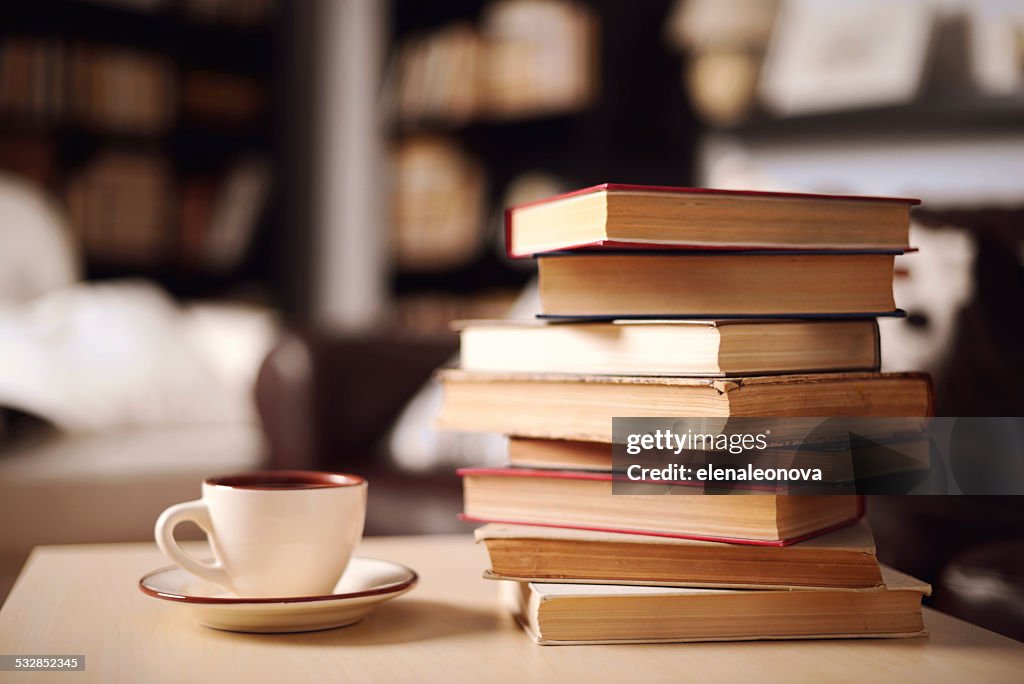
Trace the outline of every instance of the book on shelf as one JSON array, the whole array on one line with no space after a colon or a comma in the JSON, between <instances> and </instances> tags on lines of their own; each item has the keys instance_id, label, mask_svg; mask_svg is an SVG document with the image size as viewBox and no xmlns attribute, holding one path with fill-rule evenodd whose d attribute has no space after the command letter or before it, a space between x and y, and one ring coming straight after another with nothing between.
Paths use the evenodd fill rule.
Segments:
<instances>
[{"instance_id":1,"label":"book on shelf","mask_svg":"<svg viewBox=\"0 0 1024 684\"><path fill-rule=\"evenodd\" d=\"M721 318L732 317L865 317L897 314L893 295L894 253L734 252L715 252L603 253L563 253L539 256L538 262L541 308L543 316L588 318L673 317Z\"/></svg>"},{"instance_id":2,"label":"book on shelf","mask_svg":"<svg viewBox=\"0 0 1024 684\"><path fill-rule=\"evenodd\" d=\"M461 344L461 368L472 371L509 372L558 372L587 374L718 376L849 370L877 370L879 366L879 335L875 320L767 321L726 319L722 320L667 320L592 322L569 324L535 321L457 321Z\"/></svg>"},{"instance_id":3,"label":"book on shelf","mask_svg":"<svg viewBox=\"0 0 1024 684\"><path fill-rule=\"evenodd\" d=\"M486 179L478 161L453 141L441 136L419 136L402 141L393 153L394 185L392 204L392 221L391 250L397 266L407 271L430 271L447 269L470 261L482 248L485 236L483 225Z\"/></svg>"},{"instance_id":4,"label":"book on shelf","mask_svg":"<svg viewBox=\"0 0 1024 684\"><path fill-rule=\"evenodd\" d=\"M844 416L897 417L929 416L932 412L932 387L929 375L920 373L829 373L718 379L711 378L489 373L447 369L437 374L444 388L444 398L438 419L439 426L448 429L493 432L514 436L612 443L612 417L633 416L670 417L840 417Z\"/></svg>"},{"instance_id":5,"label":"book on shelf","mask_svg":"<svg viewBox=\"0 0 1024 684\"><path fill-rule=\"evenodd\" d=\"M395 62L395 87L397 91L395 98L399 119L404 122L438 121L456 124L465 122L478 115L481 109L480 90L483 65L483 47L478 33L472 25L464 22L457 22L428 35L408 39L402 44Z\"/></svg>"},{"instance_id":6,"label":"book on shelf","mask_svg":"<svg viewBox=\"0 0 1024 684\"><path fill-rule=\"evenodd\" d=\"M599 89L598 66L598 23L593 10L581 3L564 0L502 0L488 4L483 13L481 31L484 43L484 62L482 85L482 99L489 115L498 119L577 111L589 105L595 98Z\"/></svg>"},{"instance_id":7,"label":"book on shelf","mask_svg":"<svg viewBox=\"0 0 1024 684\"><path fill-rule=\"evenodd\" d=\"M112 131L131 134L155 134L166 130L174 121L176 107L175 74L174 64L166 56L130 49L91 45L79 45L71 48L69 68L69 100L71 111L80 122L86 125Z\"/></svg>"},{"instance_id":8,"label":"book on shelf","mask_svg":"<svg viewBox=\"0 0 1024 684\"><path fill-rule=\"evenodd\" d=\"M883 565L882 574L885 587L876 590L824 589L765 589L754 591L727 589L516 582L503 583L503 601L533 639L540 644L640 643L838 638L888 638L924 636L926 632L921 611L921 598L930 594L930 585Z\"/></svg>"},{"instance_id":9,"label":"book on shelf","mask_svg":"<svg viewBox=\"0 0 1024 684\"><path fill-rule=\"evenodd\" d=\"M202 244L201 264L212 271L225 272L238 266L250 245L265 208L272 180L269 162L261 157L255 156L237 160L226 174L210 208L208 228Z\"/></svg>"},{"instance_id":10,"label":"book on shelf","mask_svg":"<svg viewBox=\"0 0 1024 684\"><path fill-rule=\"evenodd\" d=\"M181 107L184 115L190 119L224 125L252 125L266 109L266 95L263 85L253 78L203 69L196 69L184 73L181 78Z\"/></svg>"},{"instance_id":11,"label":"book on shelf","mask_svg":"<svg viewBox=\"0 0 1024 684\"><path fill-rule=\"evenodd\" d=\"M99 156L77 172L69 181L67 195L71 224L88 255L106 262L149 266L165 261L173 248L172 221L175 209L173 172L167 160L160 156L141 153L108 152Z\"/></svg>"},{"instance_id":12,"label":"book on shelf","mask_svg":"<svg viewBox=\"0 0 1024 684\"><path fill-rule=\"evenodd\" d=\"M238 159L220 176L195 176L184 180L181 190L180 224L178 245L180 263L186 267L206 270L215 273L229 272L240 264L250 247L264 211L272 180L270 167L262 156L254 155Z\"/></svg>"},{"instance_id":13,"label":"book on shelf","mask_svg":"<svg viewBox=\"0 0 1024 684\"><path fill-rule=\"evenodd\" d=\"M882 578L876 557L873 536L866 520L862 519L853 524L788 546L776 547L577 529L493 523L478 528L475 533L476 541L486 546L491 566L485 573L485 578L543 582L667 586L696 586L757 589L764 588L790 589L812 587L876 588L882 586Z\"/></svg>"},{"instance_id":14,"label":"book on shelf","mask_svg":"<svg viewBox=\"0 0 1024 684\"><path fill-rule=\"evenodd\" d=\"M457 126L477 119L509 119L577 111L592 102L598 90L597 65L597 29L592 10L578 3L561 0L503 0L486 4L479 27L466 21L457 21L424 35L415 35L403 40L387 74L386 96L401 125L412 128L424 123Z\"/></svg>"},{"instance_id":15,"label":"book on shelf","mask_svg":"<svg viewBox=\"0 0 1024 684\"><path fill-rule=\"evenodd\" d=\"M184 180L181 185L181 199L180 224L178 246L180 263L187 268L198 268L205 257L204 250L219 185L216 178L209 176L194 176Z\"/></svg>"},{"instance_id":16,"label":"book on shelf","mask_svg":"<svg viewBox=\"0 0 1024 684\"><path fill-rule=\"evenodd\" d=\"M57 39L28 37L7 37L0 45L0 115L19 117L26 121L43 122L58 118L63 115L66 103L65 86L65 46Z\"/></svg>"},{"instance_id":17,"label":"book on shelf","mask_svg":"<svg viewBox=\"0 0 1024 684\"><path fill-rule=\"evenodd\" d=\"M783 546L854 522L862 514L861 499L853 495L806 495L796 496L769 494L705 496L698 492L690 494L614 494L612 473L495 468L468 468L458 471L463 480L465 519L489 522L525 524L744 543Z\"/></svg>"},{"instance_id":18,"label":"book on shelf","mask_svg":"<svg viewBox=\"0 0 1024 684\"><path fill-rule=\"evenodd\" d=\"M546 252L572 249L671 248L725 248L901 250L908 249L910 210L920 200L905 198L870 197L632 185L606 183L508 209L506 213L506 244L510 256L525 257Z\"/></svg>"}]
</instances>

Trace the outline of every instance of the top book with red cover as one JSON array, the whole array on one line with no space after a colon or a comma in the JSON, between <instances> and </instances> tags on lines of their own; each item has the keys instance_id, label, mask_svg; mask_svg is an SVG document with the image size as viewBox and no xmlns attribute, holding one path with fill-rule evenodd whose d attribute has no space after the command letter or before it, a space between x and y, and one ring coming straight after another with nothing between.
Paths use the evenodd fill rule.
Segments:
<instances>
[{"instance_id":1,"label":"top book with red cover","mask_svg":"<svg viewBox=\"0 0 1024 684\"><path fill-rule=\"evenodd\" d=\"M564 250L626 250L630 249L707 250L858 250L903 251L908 249L910 209L921 201L908 198L831 195L615 184L606 183L507 209L505 214L506 248L513 259Z\"/></svg>"}]
</instances>

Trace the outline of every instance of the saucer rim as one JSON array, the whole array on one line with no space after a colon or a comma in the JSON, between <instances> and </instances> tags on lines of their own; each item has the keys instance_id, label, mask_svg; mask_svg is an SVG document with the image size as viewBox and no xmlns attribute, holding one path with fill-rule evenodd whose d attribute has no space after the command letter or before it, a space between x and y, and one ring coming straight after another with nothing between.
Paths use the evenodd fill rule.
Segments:
<instances>
[{"instance_id":1,"label":"saucer rim","mask_svg":"<svg viewBox=\"0 0 1024 684\"><path fill-rule=\"evenodd\" d=\"M213 597L191 596L158 590L145 583L155 576L173 570L185 572L179 565L168 565L149 572L139 579L137 586L142 593L150 597L180 603L210 605L274 604L345 600L405 592L415 586L419 580L418 573L406 565L392 561L361 556L355 556L352 560L369 560L389 563L404 570L409 574L408 578L399 582L394 582L372 589L361 591L336 594L286 597Z\"/></svg>"}]
</instances>

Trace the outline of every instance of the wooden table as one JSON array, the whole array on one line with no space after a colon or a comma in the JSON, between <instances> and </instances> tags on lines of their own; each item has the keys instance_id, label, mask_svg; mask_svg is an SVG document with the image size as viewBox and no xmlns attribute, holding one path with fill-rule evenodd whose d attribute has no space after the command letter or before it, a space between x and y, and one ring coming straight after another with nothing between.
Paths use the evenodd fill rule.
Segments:
<instances>
[{"instance_id":1,"label":"wooden table","mask_svg":"<svg viewBox=\"0 0 1024 684\"><path fill-rule=\"evenodd\" d=\"M559 682L757 682L897 682L901 684L951 682L978 684L1024 681L1024 645L936 612L925 611L930 639L808 641L557 647L536 646L497 608L497 584L480 579L486 554L466 536L366 538L359 553L405 563L420 572L421 584L410 593L382 606L361 624L331 631L286 635L251 635L221 632L196 625L180 607L143 596L135 586L140 575L167 563L152 544L40 547L35 549L0 615L0 654L86 654L85 672L20 673L0 672L0 682L232 682Z\"/></svg>"}]
</instances>

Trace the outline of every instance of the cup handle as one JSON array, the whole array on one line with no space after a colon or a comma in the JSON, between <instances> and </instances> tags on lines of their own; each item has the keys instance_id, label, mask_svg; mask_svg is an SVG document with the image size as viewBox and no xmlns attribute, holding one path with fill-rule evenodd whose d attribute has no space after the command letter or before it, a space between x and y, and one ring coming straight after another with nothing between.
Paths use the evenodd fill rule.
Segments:
<instances>
[{"instance_id":1,"label":"cup handle","mask_svg":"<svg viewBox=\"0 0 1024 684\"><path fill-rule=\"evenodd\" d=\"M216 545L208 507L201 499L174 505L164 510L156 522L154 531L156 543L162 552L183 569L196 576L214 583L230 591L235 592L231 579L219 560L209 562L200 560L183 550L174 537L174 531L178 524L188 521L194 522L204 531L216 553Z\"/></svg>"}]
</instances>

